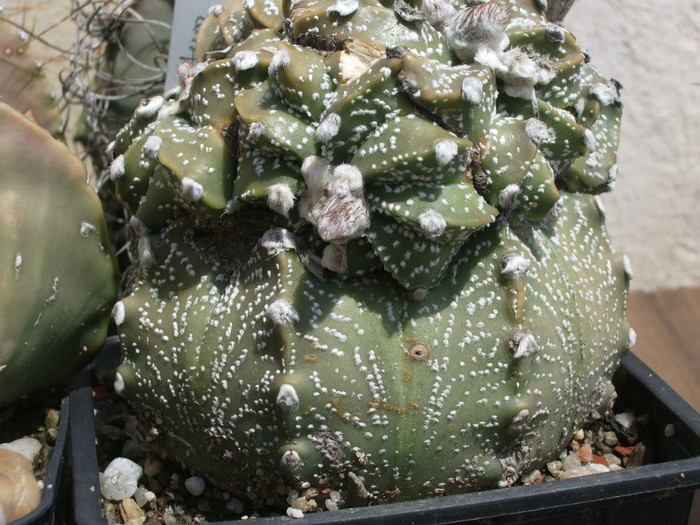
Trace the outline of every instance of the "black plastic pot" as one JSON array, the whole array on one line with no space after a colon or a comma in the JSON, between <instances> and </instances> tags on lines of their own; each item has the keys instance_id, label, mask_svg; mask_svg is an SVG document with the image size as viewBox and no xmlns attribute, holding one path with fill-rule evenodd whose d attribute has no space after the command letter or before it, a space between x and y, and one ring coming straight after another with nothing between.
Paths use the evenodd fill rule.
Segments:
<instances>
[{"instance_id":1,"label":"black plastic pot","mask_svg":"<svg viewBox=\"0 0 700 525\"><path fill-rule=\"evenodd\" d=\"M657 437L653 453L656 463L613 472L540 484L499 489L447 497L305 515L301 523L334 523L370 524L391 523L438 524L478 523L587 524L700 524L700 415L634 355L630 353L613 379L618 392L617 408L634 409L650 415L650 428ZM71 444L73 479L73 517L77 525L105 525L100 494L91 388L88 384L71 394ZM293 521L288 517L255 518L255 523L268 524ZM236 521L224 521L216 525L233 525Z\"/></svg>"},{"instance_id":2,"label":"black plastic pot","mask_svg":"<svg viewBox=\"0 0 700 525\"><path fill-rule=\"evenodd\" d=\"M9 523L9 525L56 525L64 523L68 488L68 470L64 465L66 459L69 437L69 414L70 406L69 397L64 397L61 403L61 412L56 442L50 458L41 499L39 506L28 514Z\"/></svg>"}]
</instances>

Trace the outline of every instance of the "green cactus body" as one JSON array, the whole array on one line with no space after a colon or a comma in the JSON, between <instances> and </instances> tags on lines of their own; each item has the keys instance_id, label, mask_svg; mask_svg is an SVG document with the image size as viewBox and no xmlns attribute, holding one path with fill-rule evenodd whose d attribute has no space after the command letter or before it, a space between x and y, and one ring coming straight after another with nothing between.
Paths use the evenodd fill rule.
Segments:
<instances>
[{"instance_id":1,"label":"green cactus body","mask_svg":"<svg viewBox=\"0 0 700 525\"><path fill-rule=\"evenodd\" d=\"M435 0L414 6L351 0L306 1L288 5L230 2L213 7L201 27L196 50L201 63L183 70L181 94L146 102L116 139L112 172L119 193L133 213L135 263L127 280L129 294L115 309L125 356L120 372L126 396L142 410L152 444L209 476L219 485L262 506L277 498L280 486L339 489L356 504L445 494L509 484L557 453L592 410L606 408L613 394L609 378L634 337L625 316L630 266L610 249L600 202L589 193L610 189L619 123L618 85L603 81L586 62L571 34L548 22L537 1L490 1L461 9Z\"/></svg>"},{"instance_id":2,"label":"green cactus body","mask_svg":"<svg viewBox=\"0 0 700 525\"><path fill-rule=\"evenodd\" d=\"M106 236L106 227L99 199L87 182L84 166L64 145L4 103L0 103L0 133L3 138L0 148L0 199L2 203L0 238L2 265L0 273L0 409L54 386L61 386L95 357L105 340L110 312L116 298L118 282L115 260Z\"/></svg>"}]
</instances>

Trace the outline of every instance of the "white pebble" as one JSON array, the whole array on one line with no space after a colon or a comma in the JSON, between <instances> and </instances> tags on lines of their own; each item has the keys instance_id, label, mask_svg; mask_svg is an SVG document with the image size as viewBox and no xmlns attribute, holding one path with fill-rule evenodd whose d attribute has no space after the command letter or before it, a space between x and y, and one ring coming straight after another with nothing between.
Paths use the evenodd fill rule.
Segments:
<instances>
[{"instance_id":1,"label":"white pebble","mask_svg":"<svg viewBox=\"0 0 700 525\"><path fill-rule=\"evenodd\" d=\"M3 449L18 453L25 457L32 463L41 451L42 447L41 443L37 439L26 436L10 442L0 444L0 449Z\"/></svg>"},{"instance_id":2,"label":"white pebble","mask_svg":"<svg viewBox=\"0 0 700 525\"><path fill-rule=\"evenodd\" d=\"M120 501L133 496L138 487L138 481L143 473L142 467L136 463L126 458L118 457L113 460L107 467L101 477L101 492L104 498L109 500Z\"/></svg>"},{"instance_id":3,"label":"white pebble","mask_svg":"<svg viewBox=\"0 0 700 525\"><path fill-rule=\"evenodd\" d=\"M304 514L302 510L296 508L290 507L288 507L286 513L288 517L296 519L300 519L304 517Z\"/></svg>"},{"instance_id":4,"label":"white pebble","mask_svg":"<svg viewBox=\"0 0 700 525\"><path fill-rule=\"evenodd\" d=\"M184 483L185 488L191 495L195 496L199 496L203 493L206 486L205 480L198 476L193 476L186 479Z\"/></svg>"}]
</instances>

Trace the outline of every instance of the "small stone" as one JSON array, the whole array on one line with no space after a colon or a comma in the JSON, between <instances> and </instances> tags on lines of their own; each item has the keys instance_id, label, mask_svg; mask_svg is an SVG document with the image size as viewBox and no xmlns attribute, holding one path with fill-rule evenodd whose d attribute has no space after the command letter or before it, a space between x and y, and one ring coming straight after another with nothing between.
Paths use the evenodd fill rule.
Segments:
<instances>
[{"instance_id":1,"label":"small stone","mask_svg":"<svg viewBox=\"0 0 700 525\"><path fill-rule=\"evenodd\" d=\"M243 501L237 498L232 497L226 502L225 506L227 510L235 514L243 514L245 509Z\"/></svg>"},{"instance_id":2,"label":"small stone","mask_svg":"<svg viewBox=\"0 0 700 525\"><path fill-rule=\"evenodd\" d=\"M142 525L145 521L146 517L142 509L134 499L128 498L122 500L119 506L120 514L125 523L132 522Z\"/></svg>"},{"instance_id":3,"label":"small stone","mask_svg":"<svg viewBox=\"0 0 700 525\"><path fill-rule=\"evenodd\" d=\"M620 467L622 463L620 458L616 455L611 453L605 453L604 457L608 463L608 467L615 465Z\"/></svg>"},{"instance_id":4,"label":"small stone","mask_svg":"<svg viewBox=\"0 0 700 525\"><path fill-rule=\"evenodd\" d=\"M302 510L296 508L290 507L288 507L286 511L287 516L290 518L298 519L303 518L304 514Z\"/></svg>"},{"instance_id":5,"label":"small stone","mask_svg":"<svg viewBox=\"0 0 700 525\"><path fill-rule=\"evenodd\" d=\"M186 479L184 483L186 489L191 495L195 496L199 496L203 493L206 486L206 481L202 478L197 476L193 476Z\"/></svg>"},{"instance_id":6,"label":"small stone","mask_svg":"<svg viewBox=\"0 0 700 525\"><path fill-rule=\"evenodd\" d=\"M547 468L551 475L555 477L558 477L562 470L562 462L558 460L556 460L548 463L547 464Z\"/></svg>"},{"instance_id":7,"label":"small stone","mask_svg":"<svg viewBox=\"0 0 700 525\"><path fill-rule=\"evenodd\" d=\"M593 474L609 472L611 470L606 466L601 464L595 463L591 463L585 466L585 468L586 468Z\"/></svg>"},{"instance_id":8,"label":"small stone","mask_svg":"<svg viewBox=\"0 0 700 525\"><path fill-rule=\"evenodd\" d=\"M580 447L577 453L578 458L581 464L587 464L593 462L593 455L592 450L590 445L584 445Z\"/></svg>"},{"instance_id":9,"label":"small stone","mask_svg":"<svg viewBox=\"0 0 700 525\"><path fill-rule=\"evenodd\" d=\"M581 462L577 454L573 454L568 456L562 460L562 471L571 471L581 466Z\"/></svg>"},{"instance_id":10,"label":"small stone","mask_svg":"<svg viewBox=\"0 0 700 525\"><path fill-rule=\"evenodd\" d=\"M543 477L542 473L538 470L535 470L529 474L522 479L523 484L527 485L535 483L539 483L543 481Z\"/></svg>"},{"instance_id":11,"label":"small stone","mask_svg":"<svg viewBox=\"0 0 700 525\"><path fill-rule=\"evenodd\" d=\"M325 500L325 506L328 511L334 511L338 510L338 506L336 502L329 498Z\"/></svg>"},{"instance_id":12,"label":"small stone","mask_svg":"<svg viewBox=\"0 0 700 525\"><path fill-rule=\"evenodd\" d=\"M157 498L156 497L155 493L149 490L142 486L139 486L133 496L134 499L142 508L151 503L155 502Z\"/></svg>"},{"instance_id":13,"label":"small stone","mask_svg":"<svg viewBox=\"0 0 700 525\"><path fill-rule=\"evenodd\" d=\"M675 435L675 428L673 424L669 422L664 428L664 435L669 438Z\"/></svg>"},{"instance_id":14,"label":"small stone","mask_svg":"<svg viewBox=\"0 0 700 525\"><path fill-rule=\"evenodd\" d=\"M632 428L635 424L635 417L634 413L630 412L626 412L615 415L615 420L623 427L628 430Z\"/></svg>"},{"instance_id":15,"label":"small stone","mask_svg":"<svg viewBox=\"0 0 700 525\"><path fill-rule=\"evenodd\" d=\"M603 442L607 445L611 447L616 447L619 443L616 433L613 431L606 431L603 435Z\"/></svg>"},{"instance_id":16,"label":"small stone","mask_svg":"<svg viewBox=\"0 0 700 525\"><path fill-rule=\"evenodd\" d=\"M163 514L162 520L164 525L177 525L177 519L172 510L171 509L167 509Z\"/></svg>"},{"instance_id":17,"label":"small stone","mask_svg":"<svg viewBox=\"0 0 700 525\"><path fill-rule=\"evenodd\" d=\"M607 467L609 463L604 455L593 454L592 459L592 463L603 465Z\"/></svg>"},{"instance_id":18,"label":"small stone","mask_svg":"<svg viewBox=\"0 0 700 525\"><path fill-rule=\"evenodd\" d=\"M0 449L12 451L22 455L29 460L30 463L34 463L35 459L42 449L42 445L37 439L29 437L23 437L11 442L0 444Z\"/></svg>"},{"instance_id":19,"label":"small stone","mask_svg":"<svg viewBox=\"0 0 700 525\"><path fill-rule=\"evenodd\" d=\"M575 432L574 437L577 441L581 441L584 439L585 435L585 433L583 429L580 429Z\"/></svg>"},{"instance_id":20,"label":"small stone","mask_svg":"<svg viewBox=\"0 0 700 525\"><path fill-rule=\"evenodd\" d=\"M148 456L145 461L143 469L144 469L144 474L148 476L157 476L163 469L163 462L159 458L152 456Z\"/></svg>"},{"instance_id":21,"label":"small stone","mask_svg":"<svg viewBox=\"0 0 700 525\"><path fill-rule=\"evenodd\" d=\"M41 497L41 490L34 477L31 463L24 455L12 450L0 449L0 509L6 520L10 522L27 514L39 505Z\"/></svg>"},{"instance_id":22,"label":"small stone","mask_svg":"<svg viewBox=\"0 0 700 525\"><path fill-rule=\"evenodd\" d=\"M614 449L615 452L621 456L624 457L630 456L634 451L634 447L632 446L626 447L620 446L616 446Z\"/></svg>"},{"instance_id":23,"label":"small stone","mask_svg":"<svg viewBox=\"0 0 700 525\"><path fill-rule=\"evenodd\" d=\"M143 475L143 470L141 466L126 458L120 457L114 459L107 467L101 477L101 493L105 499L117 501L132 497L138 487L138 480Z\"/></svg>"}]
</instances>

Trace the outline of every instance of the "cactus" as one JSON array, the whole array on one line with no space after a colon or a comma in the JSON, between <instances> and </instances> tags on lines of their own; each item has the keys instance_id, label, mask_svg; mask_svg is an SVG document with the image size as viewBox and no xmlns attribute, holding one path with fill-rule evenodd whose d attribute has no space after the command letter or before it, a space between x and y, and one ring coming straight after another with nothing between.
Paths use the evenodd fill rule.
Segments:
<instances>
[{"instance_id":1,"label":"cactus","mask_svg":"<svg viewBox=\"0 0 700 525\"><path fill-rule=\"evenodd\" d=\"M213 7L199 29L195 63L181 65L181 92L145 100L115 139L110 173L119 196L132 215L134 264L126 277L127 296L114 307L124 354L117 385L140 411L150 445L197 469L223 488L260 506L284 506L284 487L342 490L352 504L369 504L509 485L556 454L593 410L606 410L613 396L610 377L635 336L625 317L630 264L610 248L598 193L612 188L620 117L619 84L599 77L569 32L546 19L547 3L525 0L470 2L458 8L446 1L380 3L369 0L304 0L294 3L233 0Z\"/></svg>"},{"instance_id":2,"label":"cactus","mask_svg":"<svg viewBox=\"0 0 700 525\"><path fill-rule=\"evenodd\" d=\"M63 121L58 108L58 99L56 93L52 91L51 87L43 71L42 61L31 53L29 49L30 39L29 35L10 21L0 17L0 48L2 55L0 62L0 70L4 79L0 85L0 99L36 122L56 137L62 133Z\"/></svg>"},{"instance_id":3,"label":"cactus","mask_svg":"<svg viewBox=\"0 0 700 525\"><path fill-rule=\"evenodd\" d=\"M0 133L3 138L0 148L0 200L3 204L0 214L0 240L2 264L0 271L0 408L4 408L25 398L66 383L97 354L105 340L110 312L116 298L118 284L114 256L106 239L106 228L99 199L86 181L86 172L82 163L58 140L5 103L0 103Z\"/></svg>"}]
</instances>

